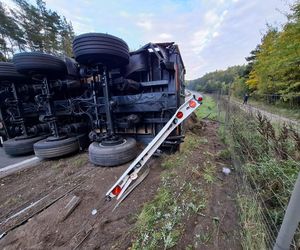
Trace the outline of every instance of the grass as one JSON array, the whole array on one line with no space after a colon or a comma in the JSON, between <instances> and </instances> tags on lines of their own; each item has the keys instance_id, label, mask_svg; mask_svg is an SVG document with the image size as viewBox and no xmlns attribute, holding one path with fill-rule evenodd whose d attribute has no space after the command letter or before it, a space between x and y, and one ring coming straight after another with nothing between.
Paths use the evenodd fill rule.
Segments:
<instances>
[{"instance_id":1,"label":"grass","mask_svg":"<svg viewBox=\"0 0 300 250\"><path fill-rule=\"evenodd\" d=\"M277 235L284 213L284 208L287 204L299 170L299 154L299 135L290 128L286 128L282 125L277 124L276 127L266 120L256 117L244 112L232 105L225 102L220 105L226 113L227 121L219 130L219 135L222 141L227 144L233 158L242 163L240 168L236 168L239 172L241 177L239 181L240 188L238 194L238 203L241 227L242 231L241 236L241 243L244 249L266 249L270 247L274 244L273 239L268 235ZM219 157L226 157L228 152L219 153Z\"/></svg>"},{"instance_id":2,"label":"grass","mask_svg":"<svg viewBox=\"0 0 300 250\"><path fill-rule=\"evenodd\" d=\"M203 143L203 144L208 142L208 141L205 137L201 137L194 135L196 134L187 133L185 139L185 143L182 144L180 148L180 153L184 154L183 155L189 154L192 152L190 151L196 148L196 147Z\"/></svg>"},{"instance_id":3,"label":"grass","mask_svg":"<svg viewBox=\"0 0 300 250\"><path fill-rule=\"evenodd\" d=\"M182 222L183 218L199 213L206 207L206 199L204 192L195 187L192 180L187 180L185 175L181 172L192 173L192 168L198 168L200 167L189 164L189 156L203 141L200 137L193 134L187 134L180 152L164 158L162 165L166 170L162 177L161 184L153 200L147 203L143 208L140 214L138 215L134 233L136 237L132 245L131 249L135 250L144 249L168 249L174 247L177 243L184 229Z\"/></svg>"},{"instance_id":4,"label":"grass","mask_svg":"<svg viewBox=\"0 0 300 250\"><path fill-rule=\"evenodd\" d=\"M181 151L177 153L172 155L168 155L164 156L164 159L162 163L162 167L166 169L169 169L179 167L183 165L187 158L197 146L203 143L207 143L207 139L203 137L199 137L194 135L194 134L187 133L185 137L185 142L181 145L180 150Z\"/></svg>"},{"instance_id":5,"label":"grass","mask_svg":"<svg viewBox=\"0 0 300 250\"><path fill-rule=\"evenodd\" d=\"M86 154L79 154L77 155L69 161L71 165L73 165L75 167L81 167L88 163L88 156L87 158Z\"/></svg>"},{"instance_id":6,"label":"grass","mask_svg":"<svg viewBox=\"0 0 300 250\"><path fill-rule=\"evenodd\" d=\"M152 202L145 205L141 213L138 217L137 226L137 230L140 237L132 244L132 249L155 249L159 245L165 249L172 247L176 244L181 230L179 222L182 217L183 211L174 197L172 193L167 187L161 187L159 191Z\"/></svg>"},{"instance_id":7,"label":"grass","mask_svg":"<svg viewBox=\"0 0 300 250\"><path fill-rule=\"evenodd\" d=\"M242 246L244 250L263 249L268 249L266 242L266 230L265 226L263 222L263 218L261 218L262 209L261 208L254 197L248 194L244 195L239 194L237 200L240 210L240 222L242 227L241 236L242 241L241 242Z\"/></svg>"},{"instance_id":8,"label":"grass","mask_svg":"<svg viewBox=\"0 0 300 250\"><path fill-rule=\"evenodd\" d=\"M79 168L87 164L88 163L88 159L86 155L87 154L80 153L82 154L78 154L67 159L61 159L57 161L53 161L53 163L51 166L52 169L54 170L58 170L64 167L69 165L75 168Z\"/></svg>"},{"instance_id":9,"label":"grass","mask_svg":"<svg viewBox=\"0 0 300 250\"><path fill-rule=\"evenodd\" d=\"M199 119L206 118L206 117L212 119L216 119L217 117L217 107L216 103L212 97L207 95L206 94L203 98L202 105L197 109L196 114Z\"/></svg>"},{"instance_id":10,"label":"grass","mask_svg":"<svg viewBox=\"0 0 300 250\"><path fill-rule=\"evenodd\" d=\"M203 177L206 182L206 183L210 183L210 184L214 182L215 180L216 167L212 165L209 162L208 164L204 169Z\"/></svg>"},{"instance_id":11,"label":"grass","mask_svg":"<svg viewBox=\"0 0 300 250\"><path fill-rule=\"evenodd\" d=\"M218 152L218 157L225 160L230 160L231 158L231 152L229 148L225 148L227 149L224 149Z\"/></svg>"},{"instance_id":12,"label":"grass","mask_svg":"<svg viewBox=\"0 0 300 250\"><path fill-rule=\"evenodd\" d=\"M5 201L3 205L0 206L3 207L1 206L5 207L8 206L13 205L21 201L21 199L22 201L21 196L17 195L19 196L15 196L11 197Z\"/></svg>"},{"instance_id":13,"label":"grass","mask_svg":"<svg viewBox=\"0 0 300 250\"><path fill-rule=\"evenodd\" d=\"M51 168L54 170L58 170L66 165L65 164L63 161L59 160L58 162L53 162L55 163L51 164Z\"/></svg>"}]
</instances>

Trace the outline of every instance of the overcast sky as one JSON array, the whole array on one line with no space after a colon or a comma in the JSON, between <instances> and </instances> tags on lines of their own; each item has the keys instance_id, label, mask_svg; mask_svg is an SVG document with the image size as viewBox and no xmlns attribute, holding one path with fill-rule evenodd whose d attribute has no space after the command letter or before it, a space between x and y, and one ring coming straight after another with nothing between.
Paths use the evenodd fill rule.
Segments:
<instances>
[{"instance_id":1,"label":"overcast sky","mask_svg":"<svg viewBox=\"0 0 300 250\"><path fill-rule=\"evenodd\" d=\"M266 29L266 22L278 26L287 20L281 12L285 12L289 9L288 4L294 0L159 0L74 0L70 1L64 0L45 0L48 8L54 10L63 15L72 22L76 34L91 32L103 32L118 36L127 42L132 51L149 42L173 41L178 44L184 61L187 73L186 78L191 79L199 77L208 72L218 69L225 69L229 66L245 63L245 58L257 45ZM7 4L11 0L4 0Z\"/></svg>"}]
</instances>

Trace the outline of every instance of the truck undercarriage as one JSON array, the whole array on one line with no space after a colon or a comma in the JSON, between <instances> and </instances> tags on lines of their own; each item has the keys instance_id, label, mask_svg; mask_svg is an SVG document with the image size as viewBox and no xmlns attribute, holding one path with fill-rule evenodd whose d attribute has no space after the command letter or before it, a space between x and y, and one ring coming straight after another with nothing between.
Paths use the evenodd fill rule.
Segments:
<instances>
[{"instance_id":1,"label":"truck undercarriage","mask_svg":"<svg viewBox=\"0 0 300 250\"><path fill-rule=\"evenodd\" d=\"M127 45L123 40L107 34L97 33L88 33L75 37L73 44L73 51L75 59L66 57L62 59L55 56L37 52L25 52L14 55L12 63L0 62L0 135L4 141L3 146L6 153L15 156L30 153L34 151L37 156L43 158L57 158L80 150L89 146L90 161L96 165L105 166L111 166L121 164L131 160L136 157L136 141L147 144L156 136L184 102L184 78L185 70L178 46L173 43L149 43L136 51L130 52ZM181 127L177 127L163 143L162 148L173 151L177 150L183 138Z\"/></svg>"}]
</instances>

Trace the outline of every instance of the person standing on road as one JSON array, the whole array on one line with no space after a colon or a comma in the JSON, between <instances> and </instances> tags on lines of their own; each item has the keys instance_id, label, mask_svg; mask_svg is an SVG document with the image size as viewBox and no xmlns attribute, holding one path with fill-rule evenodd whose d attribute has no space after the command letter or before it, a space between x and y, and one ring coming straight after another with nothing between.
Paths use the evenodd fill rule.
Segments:
<instances>
[{"instance_id":1,"label":"person standing on road","mask_svg":"<svg viewBox=\"0 0 300 250\"><path fill-rule=\"evenodd\" d=\"M249 96L247 92L244 96L243 103L243 104L247 104Z\"/></svg>"}]
</instances>

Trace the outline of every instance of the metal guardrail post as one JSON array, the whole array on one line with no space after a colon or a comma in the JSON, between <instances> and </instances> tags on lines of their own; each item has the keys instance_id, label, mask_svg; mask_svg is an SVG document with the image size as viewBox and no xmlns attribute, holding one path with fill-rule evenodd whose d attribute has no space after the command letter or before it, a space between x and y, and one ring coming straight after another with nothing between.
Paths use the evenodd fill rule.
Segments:
<instances>
[{"instance_id":1,"label":"metal guardrail post","mask_svg":"<svg viewBox=\"0 0 300 250\"><path fill-rule=\"evenodd\" d=\"M273 248L273 250L289 250L293 238L296 230L300 221L300 172L299 174L295 184L293 192L292 192L291 196L282 224L276 240L276 242Z\"/></svg>"}]
</instances>

